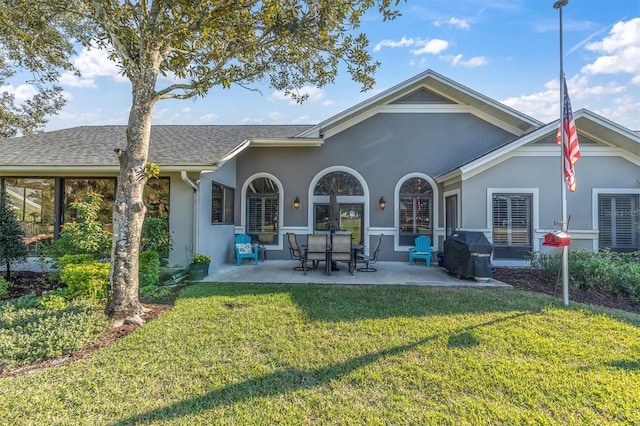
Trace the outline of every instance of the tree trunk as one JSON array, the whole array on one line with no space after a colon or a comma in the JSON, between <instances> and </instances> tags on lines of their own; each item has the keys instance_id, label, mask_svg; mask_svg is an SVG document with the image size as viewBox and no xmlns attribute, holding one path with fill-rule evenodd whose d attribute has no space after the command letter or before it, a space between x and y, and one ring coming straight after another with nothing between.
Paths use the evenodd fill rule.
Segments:
<instances>
[{"instance_id":1,"label":"tree trunk","mask_svg":"<svg viewBox=\"0 0 640 426\"><path fill-rule=\"evenodd\" d=\"M139 251L142 227L146 211L143 199L143 190L147 181L146 168L150 139L155 79L152 75L147 83L133 82L133 100L127 128L127 146L125 150L115 149L120 165L120 169L113 209L113 239L106 314L111 317L114 327L128 322L140 325L144 322L141 316L145 309L139 301Z\"/></svg>"}]
</instances>

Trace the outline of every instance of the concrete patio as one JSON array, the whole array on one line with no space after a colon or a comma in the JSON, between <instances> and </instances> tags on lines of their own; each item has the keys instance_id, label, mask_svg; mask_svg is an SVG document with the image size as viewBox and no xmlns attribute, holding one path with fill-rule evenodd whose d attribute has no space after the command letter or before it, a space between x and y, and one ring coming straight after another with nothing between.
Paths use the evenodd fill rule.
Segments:
<instances>
[{"instance_id":1,"label":"concrete patio","mask_svg":"<svg viewBox=\"0 0 640 426\"><path fill-rule=\"evenodd\" d=\"M329 276L325 274L322 267L309 271L304 275L302 271L295 271L296 262L292 260L269 260L264 262L260 262L256 265L245 261L240 267L232 264L217 265L211 269L209 275L201 281L206 282L245 282L268 283L309 283L361 285L365 284L384 285L405 285L451 287L496 288L512 288L508 284L492 279L485 282L478 282L474 279L458 278L450 274L444 269L432 264L429 268L422 263L410 265L406 262L380 262L376 263L377 272L363 272L355 271L352 277L347 273L347 264L338 264L340 271L335 271Z\"/></svg>"}]
</instances>

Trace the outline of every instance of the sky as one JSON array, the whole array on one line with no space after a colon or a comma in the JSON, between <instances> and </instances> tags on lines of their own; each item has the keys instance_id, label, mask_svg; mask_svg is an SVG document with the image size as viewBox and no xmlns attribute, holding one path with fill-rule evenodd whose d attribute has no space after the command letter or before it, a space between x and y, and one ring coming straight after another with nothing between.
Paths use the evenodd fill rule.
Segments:
<instances>
[{"instance_id":1,"label":"sky","mask_svg":"<svg viewBox=\"0 0 640 426\"><path fill-rule=\"evenodd\" d=\"M384 23L374 10L366 16L359 30L368 35L370 55L382 64L375 75L376 83L374 89L363 93L344 68L332 86L302 88L310 97L300 106L266 85L254 84L251 90L235 86L230 89L214 88L203 98L184 100L162 100L155 105L153 124L195 124L204 125L235 124L317 124L362 101L429 69L545 123L556 120L559 116L560 38L558 10L553 8L554 0L409 0L400 4L401 17ZM563 9L563 65L573 111L585 108L632 130L640 131L640 0L571 0ZM60 81L69 102L58 115L49 119L45 131L88 125L126 124L131 103L131 86L101 50L80 50L73 60L83 76L63 75ZM18 99L30 91L29 87L17 83L4 89L13 91Z\"/></svg>"}]
</instances>

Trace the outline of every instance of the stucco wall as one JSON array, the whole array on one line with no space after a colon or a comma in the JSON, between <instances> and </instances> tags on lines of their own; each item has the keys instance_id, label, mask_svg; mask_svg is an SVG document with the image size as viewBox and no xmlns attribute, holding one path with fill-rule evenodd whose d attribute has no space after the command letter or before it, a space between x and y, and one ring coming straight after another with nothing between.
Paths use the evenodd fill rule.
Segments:
<instances>
[{"instance_id":1,"label":"stucco wall","mask_svg":"<svg viewBox=\"0 0 640 426\"><path fill-rule=\"evenodd\" d=\"M512 157L464 180L462 194L462 223L464 229L482 230L490 235L491 225L489 216L491 205L487 188L502 189L511 192L521 189L525 193L531 190L538 195L534 197L533 212L534 230L534 250L541 250L541 239L544 234L558 228L553 222L562 220L561 196L560 161L559 157L549 156L534 156L530 155ZM573 241L571 249L582 249L589 250L594 248L594 242L597 237L597 217L594 218L594 188L608 188L627 189L631 192L636 191L640 188L637 180L640 175L640 167L623 157L612 155L619 151L583 150L582 157L576 164L577 189L574 193L566 191L567 213L570 217L569 232Z\"/></svg>"},{"instance_id":2,"label":"stucco wall","mask_svg":"<svg viewBox=\"0 0 640 426\"><path fill-rule=\"evenodd\" d=\"M387 113L376 115L326 139L323 146L310 148L250 148L239 155L237 165L237 182L235 219L237 224L243 223L240 206L243 201L241 188L248 178L258 172L271 174L281 182L284 188L282 233L292 230L298 233L305 233L311 230L309 207L310 183L317 174L329 167L338 166L350 169L363 177L365 190L369 195L365 202L365 214L369 215L365 237L382 233L389 236L396 233L394 222L397 200L394 192L399 181L410 173L421 173L433 177L451 169L513 138L511 134L468 113L436 113L426 114L404 113ZM394 252L394 246L389 246L384 252L384 260L405 260L406 248ZM270 258L289 258L286 242L279 253L270 252ZM434 218L438 227L443 226L442 211L439 207ZM385 210L378 209L378 200L383 196L388 204ZM293 210L292 203L297 195L301 201L301 208ZM435 187L435 192L439 197L442 191ZM391 240L385 239L385 244L391 244Z\"/></svg>"},{"instance_id":3,"label":"stucco wall","mask_svg":"<svg viewBox=\"0 0 640 426\"><path fill-rule=\"evenodd\" d=\"M235 226L232 224L211 224L211 189L212 181L232 188L236 188L236 160L231 160L223 165L218 171L214 172L205 173L200 176L198 185L200 194L198 208L199 221L200 225L198 231L198 252L212 257L212 268L216 265L222 264L234 261L233 243ZM240 206L236 204L236 211Z\"/></svg>"}]
</instances>

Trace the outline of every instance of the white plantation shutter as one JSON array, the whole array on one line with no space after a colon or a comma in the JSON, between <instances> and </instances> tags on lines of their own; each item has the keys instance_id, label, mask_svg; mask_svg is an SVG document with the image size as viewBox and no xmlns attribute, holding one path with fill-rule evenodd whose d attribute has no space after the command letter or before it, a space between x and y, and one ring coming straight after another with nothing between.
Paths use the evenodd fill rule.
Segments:
<instances>
[{"instance_id":1,"label":"white plantation shutter","mask_svg":"<svg viewBox=\"0 0 640 426\"><path fill-rule=\"evenodd\" d=\"M523 258L533 249L532 244L532 198L530 194L494 194L492 207L493 241L496 258L514 258L518 259Z\"/></svg>"},{"instance_id":2,"label":"white plantation shutter","mask_svg":"<svg viewBox=\"0 0 640 426\"><path fill-rule=\"evenodd\" d=\"M507 195L494 195L493 202L493 244L501 244L505 245L508 244L508 225L509 221L508 216L508 208Z\"/></svg>"},{"instance_id":3,"label":"white plantation shutter","mask_svg":"<svg viewBox=\"0 0 640 426\"><path fill-rule=\"evenodd\" d=\"M525 197L518 195L510 196L510 227L511 225L510 239L509 243L513 245L531 246L529 227L530 217L530 197Z\"/></svg>"},{"instance_id":4,"label":"white plantation shutter","mask_svg":"<svg viewBox=\"0 0 640 426\"><path fill-rule=\"evenodd\" d=\"M599 248L609 248L614 250L629 251L638 249L638 230L637 232L639 208L637 195L614 195L601 195L599 198L598 213L599 219Z\"/></svg>"}]
</instances>

